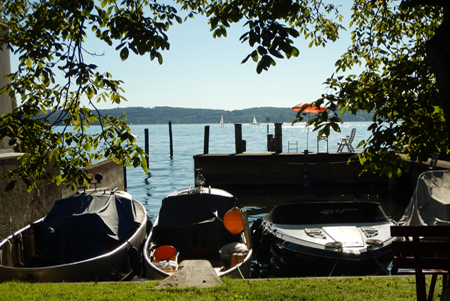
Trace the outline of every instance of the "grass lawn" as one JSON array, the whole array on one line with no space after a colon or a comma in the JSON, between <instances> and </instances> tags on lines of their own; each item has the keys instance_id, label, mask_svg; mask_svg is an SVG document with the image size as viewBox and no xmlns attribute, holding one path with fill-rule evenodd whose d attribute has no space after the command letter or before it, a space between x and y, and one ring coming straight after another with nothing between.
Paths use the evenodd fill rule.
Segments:
<instances>
[{"instance_id":1,"label":"grass lawn","mask_svg":"<svg viewBox=\"0 0 450 301\"><path fill-rule=\"evenodd\" d=\"M40 283L6 282L0 284L0 300L122 300L175 300L179 301L208 300L214 301L225 300L248 300L265 301L274 300L278 301L297 300L416 300L415 285L414 277L341 277L337 278L315 278L269 279L249 280L223 279L225 284L210 288L177 288L155 289L158 281L105 283ZM440 300L442 289L442 282L439 276L433 300ZM428 285L431 278L427 278Z\"/></svg>"}]
</instances>

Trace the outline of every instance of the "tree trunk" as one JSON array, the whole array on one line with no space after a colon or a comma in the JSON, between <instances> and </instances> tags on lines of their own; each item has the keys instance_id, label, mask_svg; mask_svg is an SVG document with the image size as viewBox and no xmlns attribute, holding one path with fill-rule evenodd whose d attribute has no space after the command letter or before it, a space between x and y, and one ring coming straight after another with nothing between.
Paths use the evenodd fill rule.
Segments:
<instances>
[{"instance_id":1,"label":"tree trunk","mask_svg":"<svg viewBox=\"0 0 450 301\"><path fill-rule=\"evenodd\" d=\"M450 22L449 17L450 9L448 5L444 7L444 20L436 32L434 37L427 42L427 54L430 60L433 71L435 75L438 86L441 102L445 117L447 130L450 131Z\"/></svg>"}]
</instances>

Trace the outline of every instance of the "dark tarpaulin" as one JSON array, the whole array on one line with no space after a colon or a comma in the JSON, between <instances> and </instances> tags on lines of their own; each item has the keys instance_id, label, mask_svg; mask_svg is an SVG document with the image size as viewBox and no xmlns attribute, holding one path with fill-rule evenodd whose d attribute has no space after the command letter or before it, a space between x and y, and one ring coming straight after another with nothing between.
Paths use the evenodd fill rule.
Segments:
<instances>
[{"instance_id":1,"label":"dark tarpaulin","mask_svg":"<svg viewBox=\"0 0 450 301\"><path fill-rule=\"evenodd\" d=\"M226 212L235 206L236 198L232 196L227 196L210 193L187 193L174 196L169 196L163 199L158 218L158 229L159 237L156 242L162 245L166 244L174 246L180 252L181 256L192 256L200 254L214 254L218 255L218 251L224 244L236 241L236 237L229 232L225 227L223 223L223 218Z\"/></svg>"},{"instance_id":2,"label":"dark tarpaulin","mask_svg":"<svg viewBox=\"0 0 450 301\"><path fill-rule=\"evenodd\" d=\"M161 208L159 214L159 226L163 228L174 228L188 226L207 221L217 217L221 220L227 211L234 207L236 201L236 197L230 197L207 193L193 193L191 194L187 194L177 195L173 197L170 196L163 199Z\"/></svg>"},{"instance_id":3,"label":"dark tarpaulin","mask_svg":"<svg viewBox=\"0 0 450 301\"><path fill-rule=\"evenodd\" d=\"M118 194L109 194L97 195L82 193L82 194L58 200L44 220L42 225L43 241L43 256L54 259L59 263L64 263L80 261L95 257L104 254L113 250L122 244L125 240L129 238L140 225L135 206L132 200Z\"/></svg>"}]
</instances>

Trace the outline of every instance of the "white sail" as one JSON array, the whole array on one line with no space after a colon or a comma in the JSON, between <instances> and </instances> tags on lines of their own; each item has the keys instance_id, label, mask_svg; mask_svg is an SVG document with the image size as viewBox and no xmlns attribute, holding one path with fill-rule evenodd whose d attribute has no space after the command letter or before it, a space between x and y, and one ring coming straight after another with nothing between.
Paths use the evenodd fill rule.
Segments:
<instances>
[{"instance_id":1,"label":"white sail","mask_svg":"<svg viewBox=\"0 0 450 301\"><path fill-rule=\"evenodd\" d=\"M219 123L220 127L224 127L223 115L221 116L220 125Z\"/></svg>"},{"instance_id":2,"label":"white sail","mask_svg":"<svg viewBox=\"0 0 450 301\"><path fill-rule=\"evenodd\" d=\"M252 124L255 125L257 125L258 124L256 119L254 116Z\"/></svg>"}]
</instances>

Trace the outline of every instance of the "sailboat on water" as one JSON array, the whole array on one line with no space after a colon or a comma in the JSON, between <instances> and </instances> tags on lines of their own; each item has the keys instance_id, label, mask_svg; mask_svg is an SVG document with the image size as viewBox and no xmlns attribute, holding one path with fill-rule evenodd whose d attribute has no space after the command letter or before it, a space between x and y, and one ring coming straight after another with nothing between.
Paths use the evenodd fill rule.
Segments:
<instances>
[{"instance_id":1,"label":"sailboat on water","mask_svg":"<svg viewBox=\"0 0 450 301\"><path fill-rule=\"evenodd\" d=\"M224 123L223 116L222 114L221 119L219 125L220 127L224 127Z\"/></svg>"},{"instance_id":2,"label":"sailboat on water","mask_svg":"<svg viewBox=\"0 0 450 301\"><path fill-rule=\"evenodd\" d=\"M258 123L255 117L254 116L252 123L252 125L258 125Z\"/></svg>"}]
</instances>

